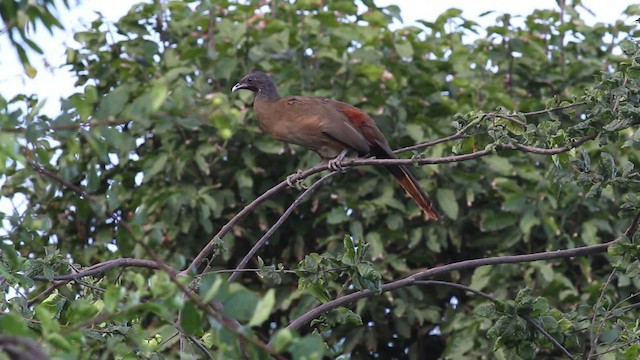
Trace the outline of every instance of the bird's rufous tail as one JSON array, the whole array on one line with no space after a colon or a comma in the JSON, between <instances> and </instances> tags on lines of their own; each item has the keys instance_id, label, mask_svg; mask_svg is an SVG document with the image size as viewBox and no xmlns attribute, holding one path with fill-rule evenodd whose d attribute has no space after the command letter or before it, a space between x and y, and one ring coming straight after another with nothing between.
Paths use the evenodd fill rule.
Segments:
<instances>
[{"instance_id":1,"label":"bird's rufous tail","mask_svg":"<svg viewBox=\"0 0 640 360\"><path fill-rule=\"evenodd\" d=\"M424 212L426 220L432 219L437 220L439 219L439 215L428 196L417 182L416 178L413 175L406 167L397 165L388 165L387 168L397 180L405 191L406 191Z\"/></svg>"}]
</instances>

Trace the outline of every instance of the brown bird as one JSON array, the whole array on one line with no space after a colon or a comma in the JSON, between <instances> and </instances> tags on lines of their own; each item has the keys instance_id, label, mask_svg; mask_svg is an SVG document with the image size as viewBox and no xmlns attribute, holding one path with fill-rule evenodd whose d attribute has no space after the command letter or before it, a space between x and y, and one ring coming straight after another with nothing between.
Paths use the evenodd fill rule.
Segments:
<instances>
[{"instance_id":1,"label":"brown bird","mask_svg":"<svg viewBox=\"0 0 640 360\"><path fill-rule=\"evenodd\" d=\"M232 93L243 88L255 92L254 110L263 129L277 140L299 145L315 152L333 168L340 168L340 163L346 155L372 155L380 159L396 159L386 139L373 120L364 112L350 104L326 98L301 96L280 97L275 84L269 75L262 72L254 72L244 76L232 89ZM388 169L424 212L426 219L438 219L439 216L430 199L407 168L401 165L385 165Z\"/></svg>"}]
</instances>

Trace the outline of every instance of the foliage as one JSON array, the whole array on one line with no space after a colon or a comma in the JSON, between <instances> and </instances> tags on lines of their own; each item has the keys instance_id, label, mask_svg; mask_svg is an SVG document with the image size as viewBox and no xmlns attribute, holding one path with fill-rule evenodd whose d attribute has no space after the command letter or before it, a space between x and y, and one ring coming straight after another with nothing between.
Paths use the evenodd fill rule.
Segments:
<instances>
[{"instance_id":1,"label":"foliage","mask_svg":"<svg viewBox=\"0 0 640 360\"><path fill-rule=\"evenodd\" d=\"M538 10L520 21L499 13L493 26L484 29L452 8L433 21L396 28L391 22L401 19L398 6L378 7L371 1L220 2L170 1L137 4L114 25L97 20L75 36L81 47L67 50L68 65L82 90L63 101L58 115L41 114L41 100L27 94L0 100L0 172L3 176L2 195L16 203L13 213L0 214L5 228L0 265L1 310L0 327L6 335L36 339L54 357L163 358L185 354L199 358L398 358L563 358L562 348L577 357L634 359L638 352L637 294L639 237L630 221L640 209L637 166L640 160L640 51L629 23L586 25L575 10L579 3L556 10ZM354 166L346 173L325 179L308 201L301 203L259 250L237 281L227 282L228 274L301 193L294 188L283 190L286 176L318 162L317 155L266 137L255 122L249 93L229 94L232 85L253 68L271 72L282 94L329 96L352 103L371 114L394 147L417 145L409 162L425 165L411 168L446 218L441 223L424 223L419 210L379 166ZM383 286L422 270L466 260L589 247L610 253L544 261L452 268L439 278L467 288L410 283L389 289ZM301 327L286 326L321 305L329 308ZM190 266L200 250L211 241L207 262ZM248 203L267 191L273 191L260 205ZM356 294L359 300L338 305L340 299ZM631 5L625 14L637 17L640 8ZM470 288L486 296L468 296ZM243 210L251 216L233 218Z\"/></svg>"},{"instance_id":2,"label":"foliage","mask_svg":"<svg viewBox=\"0 0 640 360\"><path fill-rule=\"evenodd\" d=\"M57 3L53 0L38 0L34 1L20 0L7 0L0 3L0 17L4 25L3 32L6 32L10 42L14 47L27 75L33 78L36 74L36 70L31 66L27 50L32 50L39 54L43 54L42 48L28 35L30 28L35 31L38 24L42 24L45 28L51 32L56 28L63 28L63 26L53 13ZM62 4L68 8L68 0L63 0Z\"/></svg>"}]
</instances>

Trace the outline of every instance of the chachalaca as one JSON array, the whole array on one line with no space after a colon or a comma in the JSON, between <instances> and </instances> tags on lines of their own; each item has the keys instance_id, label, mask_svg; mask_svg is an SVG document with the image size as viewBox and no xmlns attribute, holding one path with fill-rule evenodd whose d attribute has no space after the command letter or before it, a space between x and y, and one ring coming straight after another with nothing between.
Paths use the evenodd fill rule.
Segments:
<instances>
[{"instance_id":1,"label":"chachalaca","mask_svg":"<svg viewBox=\"0 0 640 360\"><path fill-rule=\"evenodd\" d=\"M340 168L340 163L346 155L372 155L380 159L397 159L386 139L373 120L364 112L350 104L322 97L292 96L280 97L275 84L270 76L262 72L254 72L245 76L232 88L232 92L242 89L253 91L256 95L254 103L254 111L263 129L277 140L299 145L315 152L333 168ZM401 165L385 165L388 169L424 212L426 219L438 219L439 216L430 199L407 168Z\"/></svg>"}]
</instances>

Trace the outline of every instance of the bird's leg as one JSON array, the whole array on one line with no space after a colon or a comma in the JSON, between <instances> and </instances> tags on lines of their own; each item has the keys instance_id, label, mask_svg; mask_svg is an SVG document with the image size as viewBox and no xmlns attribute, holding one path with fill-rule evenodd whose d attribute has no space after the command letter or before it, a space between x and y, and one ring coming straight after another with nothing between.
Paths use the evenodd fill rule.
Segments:
<instances>
[{"instance_id":1,"label":"bird's leg","mask_svg":"<svg viewBox=\"0 0 640 360\"><path fill-rule=\"evenodd\" d=\"M344 159L348 153L348 149L343 149L337 157L333 159L328 161L328 168L334 171L346 172L346 170L342 165L341 163Z\"/></svg>"},{"instance_id":2,"label":"bird's leg","mask_svg":"<svg viewBox=\"0 0 640 360\"><path fill-rule=\"evenodd\" d=\"M302 172L302 169L298 169L296 173L288 176L287 175L286 182L289 187L292 187L305 189L307 188L304 184L302 179L297 179L294 185L294 182L292 181L294 177L299 177Z\"/></svg>"}]
</instances>

